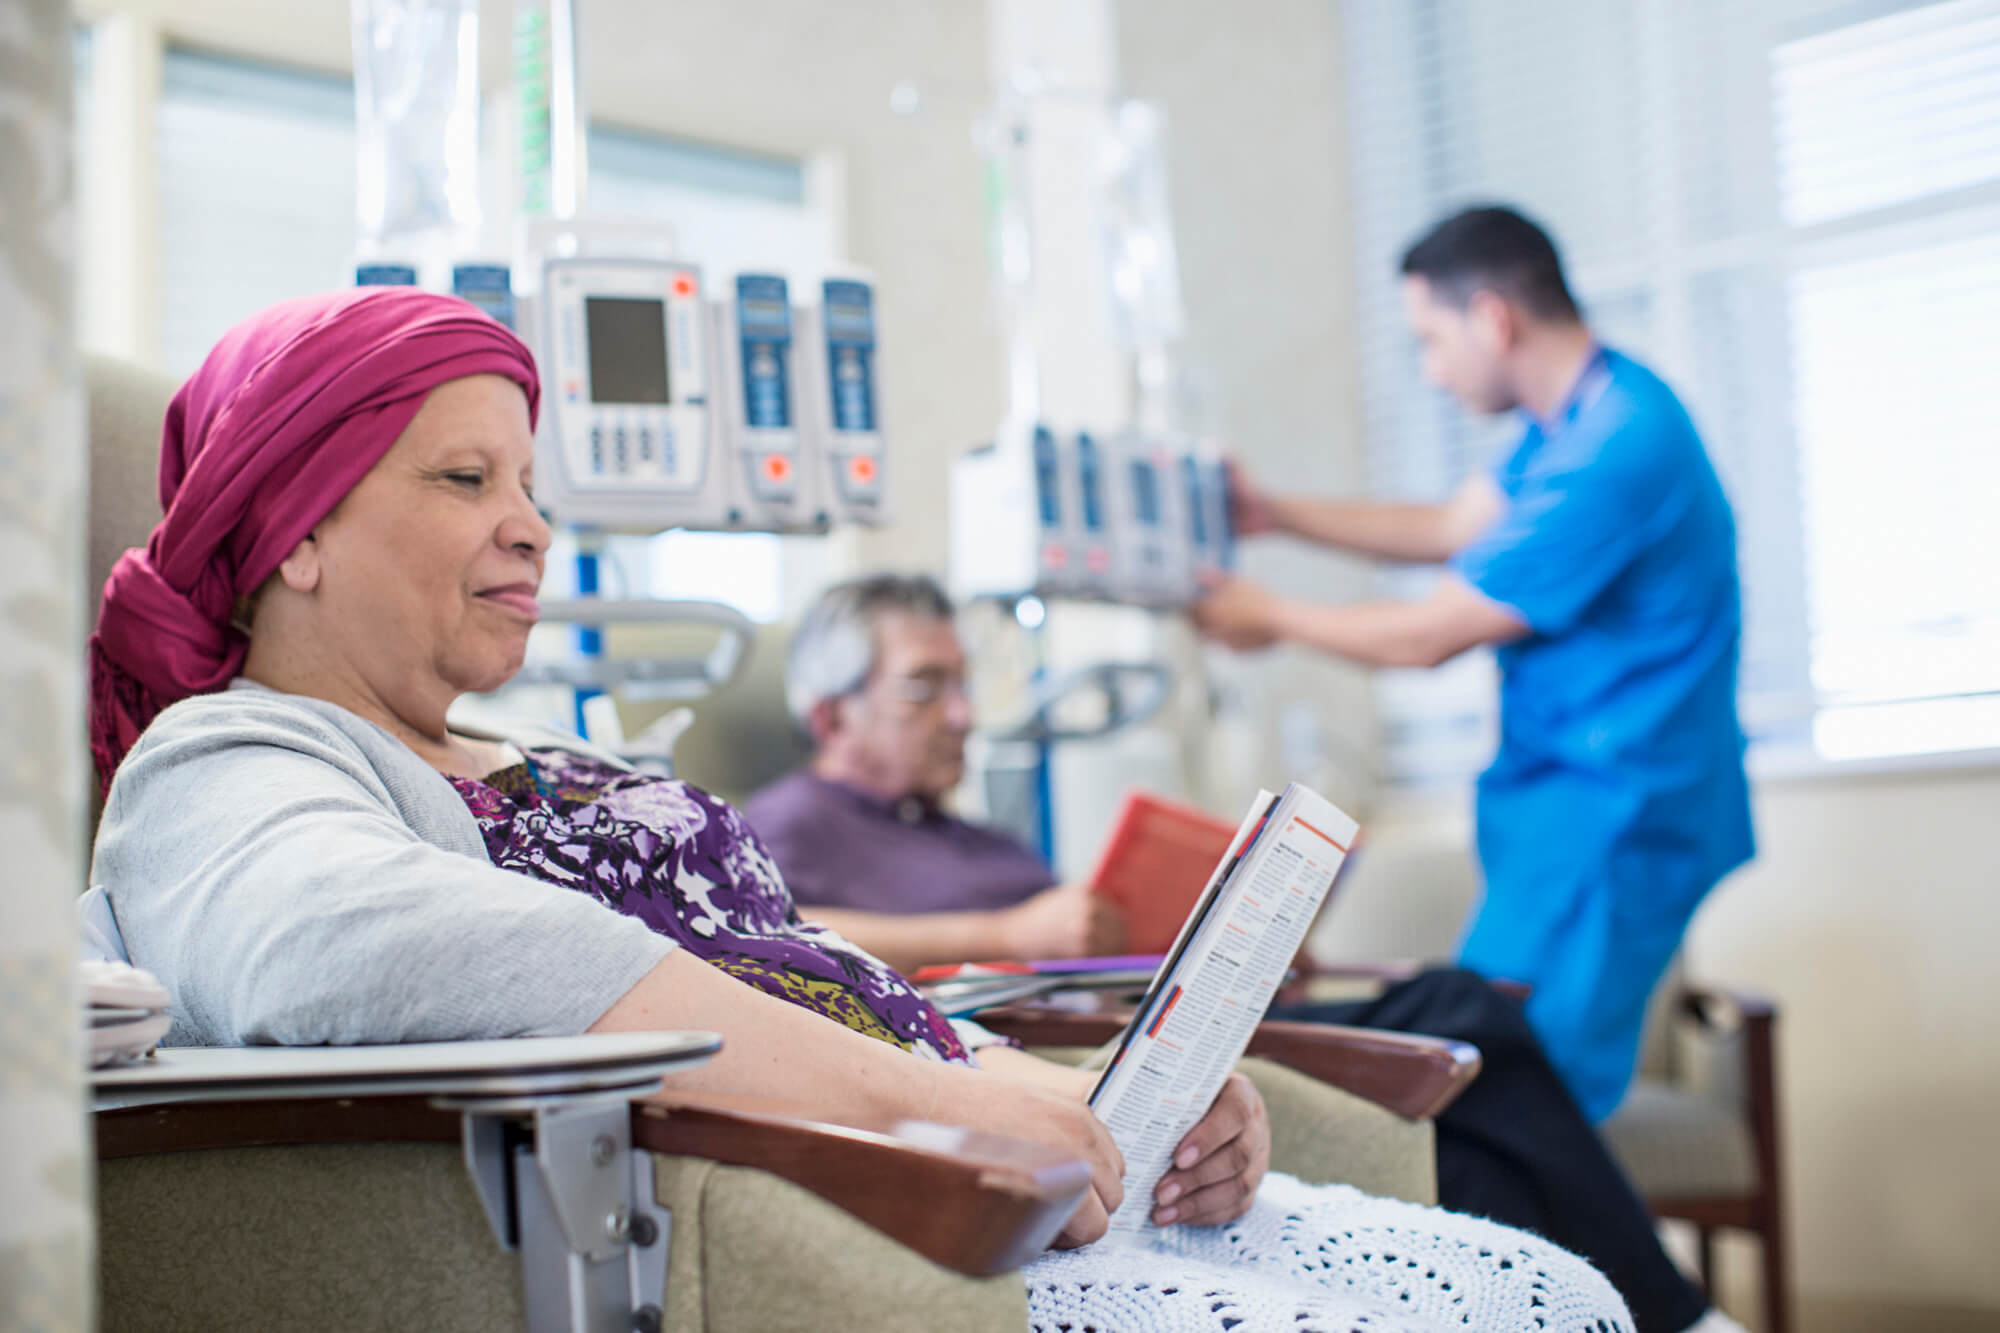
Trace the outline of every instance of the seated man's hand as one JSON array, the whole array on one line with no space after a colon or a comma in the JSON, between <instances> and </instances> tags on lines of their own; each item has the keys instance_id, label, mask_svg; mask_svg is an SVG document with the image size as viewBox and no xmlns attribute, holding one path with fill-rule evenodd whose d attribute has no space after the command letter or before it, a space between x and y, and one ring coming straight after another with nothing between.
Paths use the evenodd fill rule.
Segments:
<instances>
[{"instance_id":1,"label":"seated man's hand","mask_svg":"<svg viewBox=\"0 0 2000 1333\"><path fill-rule=\"evenodd\" d=\"M1127 936L1124 921L1115 904L1080 883L1049 888L1001 914L1002 943L1007 958L1030 960L1116 955L1124 949Z\"/></svg>"},{"instance_id":2,"label":"seated man's hand","mask_svg":"<svg viewBox=\"0 0 2000 1333\"><path fill-rule=\"evenodd\" d=\"M1152 1220L1159 1225L1180 1224L1203 1225L1230 1221L1246 1213L1270 1163L1270 1128L1266 1109L1254 1085L1242 1073L1232 1073L1205 1117L1187 1135L1176 1150L1173 1169L1163 1176L1156 1190Z\"/></svg>"}]
</instances>

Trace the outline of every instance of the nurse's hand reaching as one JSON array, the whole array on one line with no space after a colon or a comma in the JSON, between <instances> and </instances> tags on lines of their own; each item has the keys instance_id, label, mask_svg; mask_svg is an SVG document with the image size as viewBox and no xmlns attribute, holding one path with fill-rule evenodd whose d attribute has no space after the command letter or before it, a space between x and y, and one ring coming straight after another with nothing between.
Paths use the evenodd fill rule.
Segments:
<instances>
[{"instance_id":1,"label":"nurse's hand reaching","mask_svg":"<svg viewBox=\"0 0 2000 1333\"><path fill-rule=\"evenodd\" d=\"M1224 462L1229 490L1232 524L1238 537L1250 537L1284 530L1285 526L1273 499L1257 487L1241 464L1234 457L1225 457Z\"/></svg>"},{"instance_id":2,"label":"nurse's hand reaching","mask_svg":"<svg viewBox=\"0 0 2000 1333\"><path fill-rule=\"evenodd\" d=\"M1280 637L1279 625L1284 602L1262 586L1240 577L1226 576L1211 585L1190 611L1191 620L1202 635L1239 651L1267 648Z\"/></svg>"}]
</instances>

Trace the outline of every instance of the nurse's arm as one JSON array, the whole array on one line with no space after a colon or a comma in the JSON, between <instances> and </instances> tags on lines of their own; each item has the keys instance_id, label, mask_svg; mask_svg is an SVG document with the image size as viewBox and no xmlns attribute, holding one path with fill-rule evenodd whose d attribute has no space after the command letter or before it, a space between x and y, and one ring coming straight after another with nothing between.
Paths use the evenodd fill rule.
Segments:
<instances>
[{"instance_id":1,"label":"nurse's arm","mask_svg":"<svg viewBox=\"0 0 2000 1333\"><path fill-rule=\"evenodd\" d=\"M1299 496L1259 496L1269 529L1288 533L1309 542L1380 559L1414 563L1443 563L1475 539L1503 513L1506 501L1489 477L1476 472L1443 504L1393 504L1330 500Z\"/></svg>"},{"instance_id":2,"label":"nurse's arm","mask_svg":"<svg viewBox=\"0 0 2000 1333\"><path fill-rule=\"evenodd\" d=\"M1414 602L1382 601L1333 606L1282 602L1276 627L1277 636L1376 667L1434 667L1476 646L1510 642L1526 636L1530 629L1515 611L1488 598L1456 573L1446 572L1428 597Z\"/></svg>"},{"instance_id":3,"label":"nurse's arm","mask_svg":"<svg viewBox=\"0 0 2000 1333\"><path fill-rule=\"evenodd\" d=\"M1260 586L1235 578L1216 586L1191 612L1196 624L1208 636L1239 648L1260 647L1275 641L1293 642L1374 667L1434 667L1475 646L1508 642L1527 636L1530 628L1512 609L1490 600L1454 572L1446 572L1428 597L1415 602L1379 601L1339 605L1314 604L1277 597Z\"/></svg>"}]
</instances>

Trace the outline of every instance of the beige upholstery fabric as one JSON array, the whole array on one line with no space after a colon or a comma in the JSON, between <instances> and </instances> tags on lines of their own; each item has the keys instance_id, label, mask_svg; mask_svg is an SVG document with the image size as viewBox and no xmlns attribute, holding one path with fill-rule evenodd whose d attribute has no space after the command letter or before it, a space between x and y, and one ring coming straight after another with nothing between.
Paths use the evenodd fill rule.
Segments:
<instances>
[{"instance_id":1,"label":"beige upholstery fabric","mask_svg":"<svg viewBox=\"0 0 2000 1333\"><path fill-rule=\"evenodd\" d=\"M762 1333L766 1330L848 1328L918 1333L947 1329L981 1333L1018 1333L1027 1326L1026 1288L1018 1272L974 1280L939 1268L803 1190L758 1171L669 1158L660 1164L656 1190L676 1216L668 1282L667 1328L720 1333ZM699 1216L699 1227L684 1226L683 1219Z\"/></svg>"},{"instance_id":2,"label":"beige upholstery fabric","mask_svg":"<svg viewBox=\"0 0 2000 1333\"><path fill-rule=\"evenodd\" d=\"M1374 1195L1433 1205L1437 1197L1433 1127L1430 1121L1409 1121L1378 1105L1262 1059L1249 1058L1240 1067L1256 1083L1268 1107L1272 1125L1272 1167L1312 1183L1345 1183Z\"/></svg>"},{"instance_id":3,"label":"beige upholstery fabric","mask_svg":"<svg viewBox=\"0 0 2000 1333\"><path fill-rule=\"evenodd\" d=\"M1652 1079L1638 1079L1617 1111L1601 1132L1643 1196L1652 1199L1753 1195L1759 1188L1754 1146L1746 1119L1732 1105Z\"/></svg>"},{"instance_id":4,"label":"beige upholstery fabric","mask_svg":"<svg viewBox=\"0 0 2000 1333\"><path fill-rule=\"evenodd\" d=\"M103 1328L122 1331L183 1330L194 1333L307 1328L492 1331L523 1328L524 1314L517 1257L498 1248L454 1145L371 1144L180 1153L102 1163L99 1183ZM939 1269L815 1197L765 1173L665 1157L657 1162L655 1189L674 1215L668 1279L668 1328L724 1333L781 1328L846 1327L912 1331L945 1328L1016 1333L1026 1325L1026 1292L1017 1274L976 1281Z\"/></svg>"},{"instance_id":5,"label":"beige upholstery fabric","mask_svg":"<svg viewBox=\"0 0 2000 1333\"><path fill-rule=\"evenodd\" d=\"M1272 1167L1311 1183L1346 1183L1375 1195L1425 1204L1436 1203L1435 1149L1432 1123L1408 1121L1380 1106L1263 1059L1246 1058L1239 1067L1256 1084L1265 1101L1272 1124ZM1067 1064L1077 1064L1090 1053L1088 1049L1037 1048L1033 1053Z\"/></svg>"},{"instance_id":6,"label":"beige upholstery fabric","mask_svg":"<svg viewBox=\"0 0 2000 1333\"><path fill-rule=\"evenodd\" d=\"M760 626L738 680L723 689L688 704L695 718L674 749L675 774L738 805L750 795L806 761L812 750L790 719L784 699L785 657L793 626L788 623ZM625 716L628 732L636 731L664 707L648 710L633 706Z\"/></svg>"},{"instance_id":7,"label":"beige upholstery fabric","mask_svg":"<svg viewBox=\"0 0 2000 1333\"><path fill-rule=\"evenodd\" d=\"M101 1163L99 1181L101 1311L106 1330L185 1330L189 1333L311 1328L508 1329L523 1326L518 1264L494 1242L455 1145L384 1144L178 1153Z\"/></svg>"},{"instance_id":8,"label":"beige upholstery fabric","mask_svg":"<svg viewBox=\"0 0 2000 1333\"><path fill-rule=\"evenodd\" d=\"M88 609L94 622L104 582L118 555L127 548L144 544L160 514L157 487L157 463L164 411L176 385L168 378L108 358L92 357L86 360L90 478L88 526L89 588Z\"/></svg>"}]
</instances>

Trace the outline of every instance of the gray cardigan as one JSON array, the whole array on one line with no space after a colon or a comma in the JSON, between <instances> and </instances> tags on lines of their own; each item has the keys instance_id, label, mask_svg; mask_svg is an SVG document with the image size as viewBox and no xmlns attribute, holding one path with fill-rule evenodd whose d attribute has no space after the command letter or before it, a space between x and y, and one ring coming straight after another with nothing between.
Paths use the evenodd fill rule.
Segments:
<instances>
[{"instance_id":1,"label":"gray cardigan","mask_svg":"<svg viewBox=\"0 0 2000 1333\"><path fill-rule=\"evenodd\" d=\"M111 789L96 841L92 872L131 962L154 973L174 998L169 1044L348 1044L571 1034L583 1031L676 945L581 893L492 866L476 822L451 783L387 731L335 705L238 681L225 691L181 701L159 715L127 756ZM522 731L502 738L586 748L571 738Z\"/></svg>"}]
</instances>

